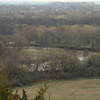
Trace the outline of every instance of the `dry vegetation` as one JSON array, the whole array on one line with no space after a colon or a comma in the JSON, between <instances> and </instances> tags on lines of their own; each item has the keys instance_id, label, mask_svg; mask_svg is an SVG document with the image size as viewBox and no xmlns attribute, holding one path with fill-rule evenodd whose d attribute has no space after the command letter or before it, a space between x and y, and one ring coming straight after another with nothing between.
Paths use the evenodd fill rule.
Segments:
<instances>
[{"instance_id":1,"label":"dry vegetation","mask_svg":"<svg viewBox=\"0 0 100 100\"><path fill-rule=\"evenodd\" d=\"M100 100L100 78L96 78L98 79L85 79L65 81L60 81L50 82L48 83L49 87L45 97L46 97L46 100ZM41 84L34 84L34 85L26 87L24 87L27 92L27 94L30 100L31 100L31 99L33 96L34 94L34 96L37 95L37 92L41 86ZM19 94L21 94L21 92L22 88L19 88Z\"/></svg>"},{"instance_id":2,"label":"dry vegetation","mask_svg":"<svg viewBox=\"0 0 100 100\"><path fill-rule=\"evenodd\" d=\"M32 5L0 5L0 100L27 100L27 93L29 100L37 100L100 100L100 90L99 86L100 82L100 79L90 79L67 81L60 81L65 80L77 78L81 78L100 77L100 52L95 53L84 51L87 49L91 51L96 49L100 50L100 3L99 5L91 3L58 3L60 2L56 3L41 6L41 5L36 6ZM49 87L48 91L46 92L47 87L41 88L41 84L25 87L24 91L21 87L19 90L19 94L23 93L21 97L16 93L12 95L12 88L15 87L29 85L34 83L41 82L41 80L52 80L53 82L48 83ZM81 50L78 48L84 48L81 55L88 57L82 61L78 60L78 51L64 50L58 48L67 47L70 49L76 48L76 50ZM42 48L47 46L49 48ZM44 94L46 93L45 98L44 98ZM50 47L56 47L51 49Z\"/></svg>"}]
</instances>

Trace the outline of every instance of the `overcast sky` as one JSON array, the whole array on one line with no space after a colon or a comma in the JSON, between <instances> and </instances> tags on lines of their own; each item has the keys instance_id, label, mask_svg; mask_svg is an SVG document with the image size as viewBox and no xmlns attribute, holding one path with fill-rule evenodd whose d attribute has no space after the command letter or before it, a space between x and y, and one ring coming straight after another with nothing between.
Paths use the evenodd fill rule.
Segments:
<instances>
[{"instance_id":1,"label":"overcast sky","mask_svg":"<svg viewBox=\"0 0 100 100\"><path fill-rule=\"evenodd\" d=\"M78 1L82 2L81 1L83 2L92 1L90 2L94 1L95 2L100 1L100 0L0 0L0 1L5 2L23 2L27 1L31 2L29 1L36 2L43 2L41 1L46 2L53 2L58 1L63 2L61 1L66 2L72 2L70 1L75 2L80 2Z\"/></svg>"}]
</instances>

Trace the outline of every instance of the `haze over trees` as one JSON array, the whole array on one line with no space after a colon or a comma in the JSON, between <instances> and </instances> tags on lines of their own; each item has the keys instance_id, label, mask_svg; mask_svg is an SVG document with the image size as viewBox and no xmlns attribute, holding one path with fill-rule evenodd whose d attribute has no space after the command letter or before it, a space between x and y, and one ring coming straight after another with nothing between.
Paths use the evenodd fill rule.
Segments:
<instances>
[{"instance_id":1,"label":"haze over trees","mask_svg":"<svg viewBox=\"0 0 100 100\"><path fill-rule=\"evenodd\" d=\"M74 47L95 48L100 49L100 5L91 2L89 3L63 3L55 2L57 3L53 3L42 5L0 5L0 93L4 93L8 96L12 95L12 90L11 92L12 87L27 85L31 84L35 82L39 82L43 80L59 80L77 78L81 77L85 77L100 76L100 53L98 52L91 52L87 53L87 54L84 60L80 61L78 57L77 51L66 50L59 48L49 48L50 44L54 46L58 45L70 47ZM48 47L48 48L36 47L34 46L40 45L44 45L45 43ZM25 92L23 89L24 96L25 98ZM3 98L1 94L0 98ZM5 100L6 95L5 98L0 100ZM6 89L8 90L10 91L6 91Z\"/></svg>"}]
</instances>

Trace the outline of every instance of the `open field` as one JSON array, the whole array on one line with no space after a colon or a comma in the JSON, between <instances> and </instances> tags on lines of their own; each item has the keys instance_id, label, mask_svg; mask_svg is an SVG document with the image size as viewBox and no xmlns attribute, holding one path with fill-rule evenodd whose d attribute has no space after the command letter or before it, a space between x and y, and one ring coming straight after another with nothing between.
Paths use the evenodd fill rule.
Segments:
<instances>
[{"instance_id":1,"label":"open field","mask_svg":"<svg viewBox=\"0 0 100 100\"><path fill-rule=\"evenodd\" d=\"M47 92L46 95L46 100L100 100L100 78L96 78L98 79L80 79L76 80L64 81L58 81L50 82L48 83L49 87ZM23 87L26 89L27 93L27 94L30 99L31 100L32 97L37 94L37 92L41 86L43 84L35 84L31 86ZM19 94L21 94L21 92L22 88L19 88Z\"/></svg>"}]
</instances>

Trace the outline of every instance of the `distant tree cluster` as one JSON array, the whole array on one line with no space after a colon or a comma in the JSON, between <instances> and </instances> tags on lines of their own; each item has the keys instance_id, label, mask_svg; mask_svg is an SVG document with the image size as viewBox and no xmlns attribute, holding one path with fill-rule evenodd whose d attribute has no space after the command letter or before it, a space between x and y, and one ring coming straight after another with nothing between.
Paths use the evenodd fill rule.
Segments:
<instances>
[{"instance_id":1,"label":"distant tree cluster","mask_svg":"<svg viewBox=\"0 0 100 100\"><path fill-rule=\"evenodd\" d=\"M16 32L13 36L12 38L14 38L11 40L15 42L15 46L31 46L35 44L49 44L47 45L52 44L59 44L67 46L72 46L89 47L100 48L99 44L100 42L100 33L99 35L100 31L99 26L93 25L71 25L63 26L65 25L61 26L61 25L56 27L50 26L52 27L40 26L25 26L21 29L17 31Z\"/></svg>"}]
</instances>

